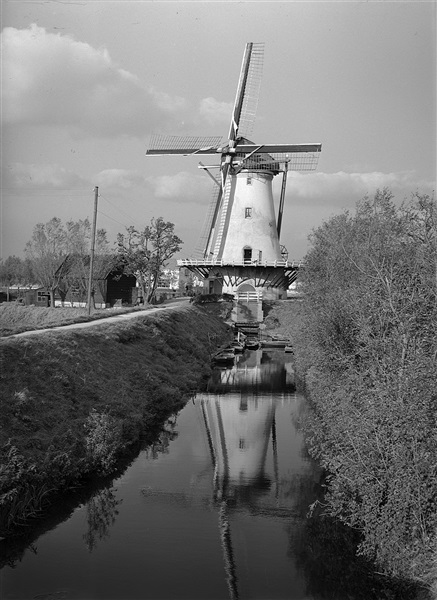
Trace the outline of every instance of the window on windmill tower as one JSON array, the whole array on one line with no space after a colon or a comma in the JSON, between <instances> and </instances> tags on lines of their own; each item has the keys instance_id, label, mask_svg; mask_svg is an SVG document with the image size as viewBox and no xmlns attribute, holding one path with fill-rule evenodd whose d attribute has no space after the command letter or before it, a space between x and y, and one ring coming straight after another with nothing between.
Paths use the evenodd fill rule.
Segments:
<instances>
[{"instance_id":1,"label":"window on windmill tower","mask_svg":"<svg viewBox=\"0 0 437 600\"><path fill-rule=\"evenodd\" d=\"M250 207L246 207L245 210L245 218L251 218L252 216L252 208Z\"/></svg>"},{"instance_id":2,"label":"window on windmill tower","mask_svg":"<svg viewBox=\"0 0 437 600\"><path fill-rule=\"evenodd\" d=\"M247 185L252 185L252 177L250 176L248 176L246 182Z\"/></svg>"},{"instance_id":3,"label":"window on windmill tower","mask_svg":"<svg viewBox=\"0 0 437 600\"><path fill-rule=\"evenodd\" d=\"M252 261L252 248L248 247L244 247L246 248L243 248L243 262L246 263L251 263Z\"/></svg>"}]
</instances>

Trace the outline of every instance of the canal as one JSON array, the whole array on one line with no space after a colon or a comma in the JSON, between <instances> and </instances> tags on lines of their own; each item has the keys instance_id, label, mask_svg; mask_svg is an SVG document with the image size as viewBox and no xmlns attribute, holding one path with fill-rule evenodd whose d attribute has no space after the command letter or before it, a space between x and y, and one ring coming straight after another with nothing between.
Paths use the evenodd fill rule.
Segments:
<instances>
[{"instance_id":1,"label":"canal","mask_svg":"<svg viewBox=\"0 0 437 600\"><path fill-rule=\"evenodd\" d=\"M77 600L242 599L246 598L304 600L374 597L366 592L367 584L357 578L357 568L350 565L350 557L335 557L334 533L313 525L317 518L307 519L308 508L321 495L320 470L307 454L298 421L306 409L305 398L295 391L293 370L289 355L282 351L245 351L232 368L216 368L206 391L191 399L180 413L168 421L157 442L144 449L119 477L96 489L87 500L72 508L68 517L49 528L22 552L19 560L11 560L1 571L1 599ZM367 595L361 596L351 589L355 587Z\"/></svg>"}]
</instances>

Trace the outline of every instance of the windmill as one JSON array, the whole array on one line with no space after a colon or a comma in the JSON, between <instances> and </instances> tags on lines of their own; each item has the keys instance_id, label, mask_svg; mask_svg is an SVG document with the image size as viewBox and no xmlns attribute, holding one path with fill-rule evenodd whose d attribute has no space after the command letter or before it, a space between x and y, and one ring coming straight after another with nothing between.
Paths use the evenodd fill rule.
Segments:
<instances>
[{"instance_id":1,"label":"windmill","mask_svg":"<svg viewBox=\"0 0 437 600\"><path fill-rule=\"evenodd\" d=\"M288 252L280 241L287 175L288 170L311 171L316 168L321 147L320 143L294 144L256 144L249 139L254 122L258 100L264 53L264 43L246 43L227 142L221 143L221 137L167 136L153 135L146 155L219 155L219 164L209 165L200 163L199 167L206 170L214 181L215 191L206 224L201 258L180 260L178 264L192 270L209 281L207 292L256 292L258 297L263 296L280 297L296 278L299 264L288 260ZM282 172L282 181L277 219L275 213L272 185L273 178ZM209 171L214 168L220 170L217 178Z\"/></svg>"}]
</instances>

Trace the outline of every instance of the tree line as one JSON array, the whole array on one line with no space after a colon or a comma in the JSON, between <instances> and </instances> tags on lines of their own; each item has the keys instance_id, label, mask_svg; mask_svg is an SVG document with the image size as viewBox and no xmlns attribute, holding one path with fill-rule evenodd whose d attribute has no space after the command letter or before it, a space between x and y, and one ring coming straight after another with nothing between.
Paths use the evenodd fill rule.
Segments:
<instances>
[{"instance_id":1,"label":"tree line","mask_svg":"<svg viewBox=\"0 0 437 600\"><path fill-rule=\"evenodd\" d=\"M417 581L427 586L436 585L437 477L437 206L434 198L418 194L398 208L388 188L360 201L354 215L347 212L332 217L313 232L301 280L305 296L296 347L297 369L303 379L312 409L304 424L311 454L320 461L327 474L326 511L362 533L359 552L374 560L382 571L393 576Z\"/></svg>"},{"instance_id":2,"label":"tree line","mask_svg":"<svg viewBox=\"0 0 437 600\"><path fill-rule=\"evenodd\" d=\"M82 300L86 299L90 267L91 225L89 220L68 221L64 224L59 218L55 217L46 223L38 223L34 228L31 238L25 246L25 258L10 256L0 263L0 282L5 286L16 284L26 287L36 284L45 288L50 295L50 305L54 307L55 292L64 301L69 291L74 293L75 297ZM118 234L115 246L111 246L105 229L98 229L95 238L95 254L92 286L94 290L102 287L104 279L110 272L136 276L142 299L147 303L152 301L162 271L171 257L181 249L182 240L174 233L174 224L160 217L151 219L150 224L139 230L133 226L126 228L126 232Z\"/></svg>"}]
</instances>

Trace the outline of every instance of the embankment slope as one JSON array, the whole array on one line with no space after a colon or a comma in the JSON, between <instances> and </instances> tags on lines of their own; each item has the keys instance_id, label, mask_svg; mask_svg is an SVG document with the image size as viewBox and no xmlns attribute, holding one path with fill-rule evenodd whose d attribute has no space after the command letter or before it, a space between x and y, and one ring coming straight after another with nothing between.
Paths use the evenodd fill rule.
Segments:
<instances>
[{"instance_id":1,"label":"embankment slope","mask_svg":"<svg viewBox=\"0 0 437 600\"><path fill-rule=\"evenodd\" d=\"M96 328L49 332L36 336L3 340L0 344L0 398L1 430L0 434L2 473L0 495L0 515L1 537L15 534L18 527L40 511L56 493L66 490L91 475L111 473L120 457L134 450L151 429L182 407L187 398L197 391L209 374L211 353L232 335L223 321L201 308L191 307L173 311L141 316L129 321L103 324Z\"/></svg>"}]
</instances>

